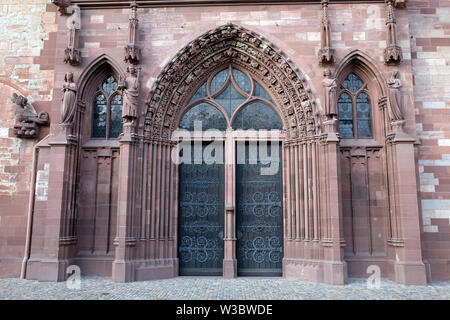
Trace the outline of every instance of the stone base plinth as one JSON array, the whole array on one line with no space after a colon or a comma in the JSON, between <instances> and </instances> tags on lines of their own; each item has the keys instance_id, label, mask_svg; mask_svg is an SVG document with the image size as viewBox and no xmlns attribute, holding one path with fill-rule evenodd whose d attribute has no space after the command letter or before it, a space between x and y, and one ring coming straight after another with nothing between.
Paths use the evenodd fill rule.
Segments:
<instances>
[{"instance_id":1,"label":"stone base plinth","mask_svg":"<svg viewBox=\"0 0 450 320\"><path fill-rule=\"evenodd\" d=\"M421 262L396 262L394 267L395 273L395 282L400 284L411 285L426 285L427 283L426 269L425 265Z\"/></svg>"},{"instance_id":2,"label":"stone base plinth","mask_svg":"<svg viewBox=\"0 0 450 320\"><path fill-rule=\"evenodd\" d=\"M237 276L237 260L235 259L230 259L228 260L224 259L223 262L223 277L226 278L236 278Z\"/></svg>"},{"instance_id":3,"label":"stone base plinth","mask_svg":"<svg viewBox=\"0 0 450 320\"><path fill-rule=\"evenodd\" d=\"M339 262L332 262L316 260L300 259L283 259L283 274L285 278L295 279L312 282L321 282L336 285L342 285L346 283L347 279L347 266L345 262L337 263Z\"/></svg>"},{"instance_id":4,"label":"stone base plinth","mask_svg":"<svg viewBox=\"0 0 450 320\"><path fill-rule=\"evenodd\" d=\"M153 260L137 261L122 263L115 262L113 265L113 281L118 282L146 281L151 280L157 280L171 278L178 276L178 259L151 259Z\"/></svg>"},{"instance_id":5,"label":"stone base plinth","mask_svg":"<svg viewBox=\"0 0 450 320\"><path fill-rule=\"evenodd\" d=\"M32 280L47 281L61 282L67 280L67 267L72 264L67 260L34 260L30 259L27 263L26 279Z\"/></svg>"}]
</instances>

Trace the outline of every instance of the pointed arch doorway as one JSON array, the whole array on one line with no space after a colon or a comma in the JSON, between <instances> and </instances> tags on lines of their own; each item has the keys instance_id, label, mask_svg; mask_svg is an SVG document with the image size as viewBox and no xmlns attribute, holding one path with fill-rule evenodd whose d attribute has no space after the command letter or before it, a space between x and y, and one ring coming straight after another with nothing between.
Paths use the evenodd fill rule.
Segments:
<instances>
[{"instance_id":1,"label":"pointed arch doorway","mask_svg":"<svg viewBox=\"0 0 450 320\"><path fill-rule=\"evenodd\" d=\"M218 213L214 227L224 234L214 238L224 247L217 246L213 272L229 278L241 275L282 275L340 283L345 280L345 266L341 259L340 225L330 221L339 221L340 210L330 210L336 202L339 189L332 177L337 176L335 136L322 131L320 110L316 105L306 77L286 56L265 38L241 26L227 24L202 35L183 48L163 70L155 81L147 98L147 109L143 131L143 147L144 171L150 194L156 195L148 203L144 203L142 212L149 210L149 231L143 228L140 237L149 239L146 254L152 259L148 267L141 267L142 279L146 271L154 277L183 274L190 267L182 261L187 254L182 238L193 237L182 224L192 224L197 221L183 220L183 194L179 190L184 184L183 167L172 162L170 156L178 144L175 132L184 129L191 133L188 145L204 141L210 143L205 137L206 132L211 137L210 129L215 129L220 137L213 140L223 148L223 183L220 173L215 176L218 180L216 188L223 185L224 191L214 190L213 194L224 194L219 206L212 206ZM269 158L278 154L275 174L265 176L259 180L260 172L271 166L258 157L262 146ZM191 252L212 252L203 239L201 251L196 248ZM195 130L195 120L203 120L198 134ZM196 237L205 236L208 231L201 229ZM199 147L201 155L206 147L201 143ZM265 130L267 136L261 137L260 130ZM256 158L250 150L256 147ZM128 235L123 231L123 240Z\"/></svg>"},{"instance_id":2,"label":"pointed arch doorway","mask_svg":"<svg viewBox=\"0 0 450 320\"><path fill-rule=\"evenodd\" d=\"M231 64L212 73L204 83L197 89L180 121L179 128L193 133L182 152L191 152L189 157L183 155L184 162L179 165L179 229L178 251L180 262L180 275L222 275L223 271L222 265L224 256L225 228L233 228L232 249L237 261L237 274L244 276L278 276L282 275L283 235L281 139L283 125L272 99L263 86L246 71ZM235 221L225 221L225 207L232 208L236 213Z\"/></svg>"}]
</instances>

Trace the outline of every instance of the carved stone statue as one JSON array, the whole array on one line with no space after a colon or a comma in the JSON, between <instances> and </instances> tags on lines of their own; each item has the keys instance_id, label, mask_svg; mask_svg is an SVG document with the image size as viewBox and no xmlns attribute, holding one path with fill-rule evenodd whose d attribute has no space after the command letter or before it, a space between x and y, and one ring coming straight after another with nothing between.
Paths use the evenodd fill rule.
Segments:
<instances>
[{"instance_id":1,"label":"carved stone statue","mask_svg":"<svg viewBox=\"0 0 450 320\"><path fill-rule=\"evenodd\" d=\"M65 82L62 89L63 95L61 109L61 124L71 124L75 115L76 105L77 84L74 82L74 77L72 72L67 72L65 76Z\"/></svg>"},{"instance_id":2,"label":"carved stone statue","mask_svg":"<svg viewBox=\"0 0 450 320\"><path fill-rule=\"evenodd\" d=\"M325 92L325 114L327 117L327 119L333 119L336 115L337 117L336 94L336 90L337 86L336 83L336 79L331 78L331 72L328 68L324 70L324 75L325 79L322 82Z\"/></svg>"},{"instance_id":3,"label":"carved stone statue","mask_svg":"<svg viewBox=\"0 0 450 320\"><path fill-rule=\"evenodd\" d=\"M24 138L34 138L38 136L39 132L39 125L43 125L45 126L49 124L49 116L47 112L41 112L37 114L33 107L28 103L28 99L23 96L14 93L11 100L16 106L15 112L16 122L14 126L14 132L17 137Z\"/></svg>"},{"instance_id":4,"label":"carved stone statue","mask_svg":"<svg viewBox=\"0 0 450 320\"><path fill-rule=\"evenodd\" d=\"M400 89L402 86L401 80L399 78L399 73L398 69L391 72L391 77L387 80L388 88L389 109L388 107L390 121L399 121L404 120L401 109L402 103L401 98L401 94Z\"/></svg>"},{"instance_id":5,"label":"carved stone statue","mask_svg":"<svg viewBox=\"0 0 450 320\"><path fill-rule=\"evenodd\" d=\"M137 108L139 96L139 75L138 71L135 66L132 65L127 68L127 76L125 79L121 78L119 85L119 90L121 90L123 94L123 104L122 117L124 123L129 122L133 123L135 118L137 117Z\"/></svg>"}]
</instances>

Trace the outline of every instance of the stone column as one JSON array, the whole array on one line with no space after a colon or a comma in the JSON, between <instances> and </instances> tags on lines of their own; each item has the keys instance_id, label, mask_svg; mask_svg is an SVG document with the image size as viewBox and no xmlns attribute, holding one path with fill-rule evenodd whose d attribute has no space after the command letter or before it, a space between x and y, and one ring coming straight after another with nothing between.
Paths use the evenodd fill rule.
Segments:
<instances>
[{"instance_id":1,"label":"stone column","mask_svg":"<svg viewBox=\"0 0 450 320\"><path fill-rule=\"evenodd\" d=\"M131 183L133 180L133 168L135 136L131 132L131 123L127 121L124 125L124 131L123 135L120 139L120 157L119 180L117 220L117 226L116 237L114 241L116 246L115 251L115 259L112 268L112 279L116 282L130 282L135 280L135 269L133 261L135 252L136 238L133 233L133 195Z\"/></svg>"},{"instance_id":2,"label":"stone column","mask_svg":"<svg viewBox=\"0 0 450 320\"><path fill-rule=\"evenodd\" d=\"M235 194L235 165L234 167L235 159L235 144L230 131L228 131L225 143L225 203L226 203L224 216L224 249L223 272L223 277L228 278L235 278L237 275L236 242L236 233L235 229L236 225Z\"/></svg>"},{"instance_id":3,"label":"stone column","mask_svg":"<svg viewBox=\"0 0 450 320\"><path fill-rule=\"evenodd\" d=\"M343 239L342 210L341 194L339 178L340 178L340 166L339 143L340 139L336 133L337 120L324 121L324 125L327 133L323 136L325 168L326 190L327 195L326 199L325 216L325 236L322 241L322 245L324 248L324 257L323 266L324 270L323 279L325 283L336 285L344 285L347 279L347 266L344 260L344 252L343 247L345 243Z\"/></svg>"},{"instance_id":4,"label":"stone column","mask_svg":"<svg viewBox=\"0 0 450 320\"><path fill-rule=\"evenodd\" d=\"M394 269L395 275L395 281L402 284L415 285L425 285L427 282L425 265L422 260L422 255L420 233L420 219L418 201L417 177L414 152L414 144L415 140L400 130L394 128L395 132L388 135L388 143L391 149L392 155L392 159L391 163L394 182L394 188L393 193L396 197L394 208L391 208L393 215L391 218L391 223L397 226L397 230L396 238L388 241L389 245L393 247L395 255Z\"/></svg>"}]
</instances>

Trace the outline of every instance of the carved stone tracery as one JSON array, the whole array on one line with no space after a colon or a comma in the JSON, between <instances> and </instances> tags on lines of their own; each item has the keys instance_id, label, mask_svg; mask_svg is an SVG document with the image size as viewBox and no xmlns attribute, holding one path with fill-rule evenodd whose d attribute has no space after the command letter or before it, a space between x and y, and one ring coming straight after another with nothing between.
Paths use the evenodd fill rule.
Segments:
<instances>
[{"instance_id":1,"label":"carved stone tracery","mask_svg":"<svg viewBox=\"0 0 450 320\"><path fill-rule=\"evenodd\" d=\"M333 62L334 58L334 49L331 48L331 40L330 23L328 17L328 8L329 0L321 0L322 7L321 28L321 47L318 52L319 60L319 64L328 64Z\"/></svg>"},{"instance_id":2,"label":"carved stone tracery","mask_svg":"<svg viewBox=\"0 0 450 320\"><path fill-rule=\"evenodd\" d=\"M141 50L136 44L137 33L139 22L137 15L137 4L135 0L131 4L131 12L129 22L129 33L128 44L125 48L125 56L124 60L128 63L134 64L138 64L140 60Z\"/></svg>"},{"instance_id":3,"label":"carved stone tracery","mask_svg":"<svg viewBox=\"0 0 450 320\"><path fill-rule=\"evenodd\" d=\"M402 51L401 47L397 44L397 39L396 20L394 10L394 0L386 0L387 8L387 18L386 22L387 30L387 46L384 52L384 59L386 64L391 65L395 65L399 64L402 60Z\"/></svg>"},{"instance_id":4,"label":"carved stone tracery","mask_svg":"<svg viewBox=\"0 0 450 320\"><path fill-rule=\"evenodd\" d=\"M81 61L81 52L78 47L78 32L81 28L81 8L77 5L73 5L70 0L52 0L52 3L59 7L59 11L61 15L67 15L68 17L66 24L69 31L68 47L65 50L64 58L64 62L70 64L74 66L80 65Z\"/></svg>"},{"instance_id":5,"label":"carved stone tracery","mask_svg":"<svg viewBox=\"0 0 450 320\"><path fill-rule=\"evenodd\" d=\"M166 66L154 84L147 98L147 111L145 119L145 135L149 136L154 139L169 139L172 131L176 129L183 110L178 106L184 106L197 87L201 85L209 74L223 65L232 63L250 71L256 78L262 82L273 95L283 115L283 121L289 138L299 138L316 135L318 130L316 123L314 108L314 101L311 97L311 93L302 74L285 58L283 53L278 50L271 44L255 33L233 24L227 24L209 32L196 39L179 52L175 58Z\"/></svg>"}]
</instances>

